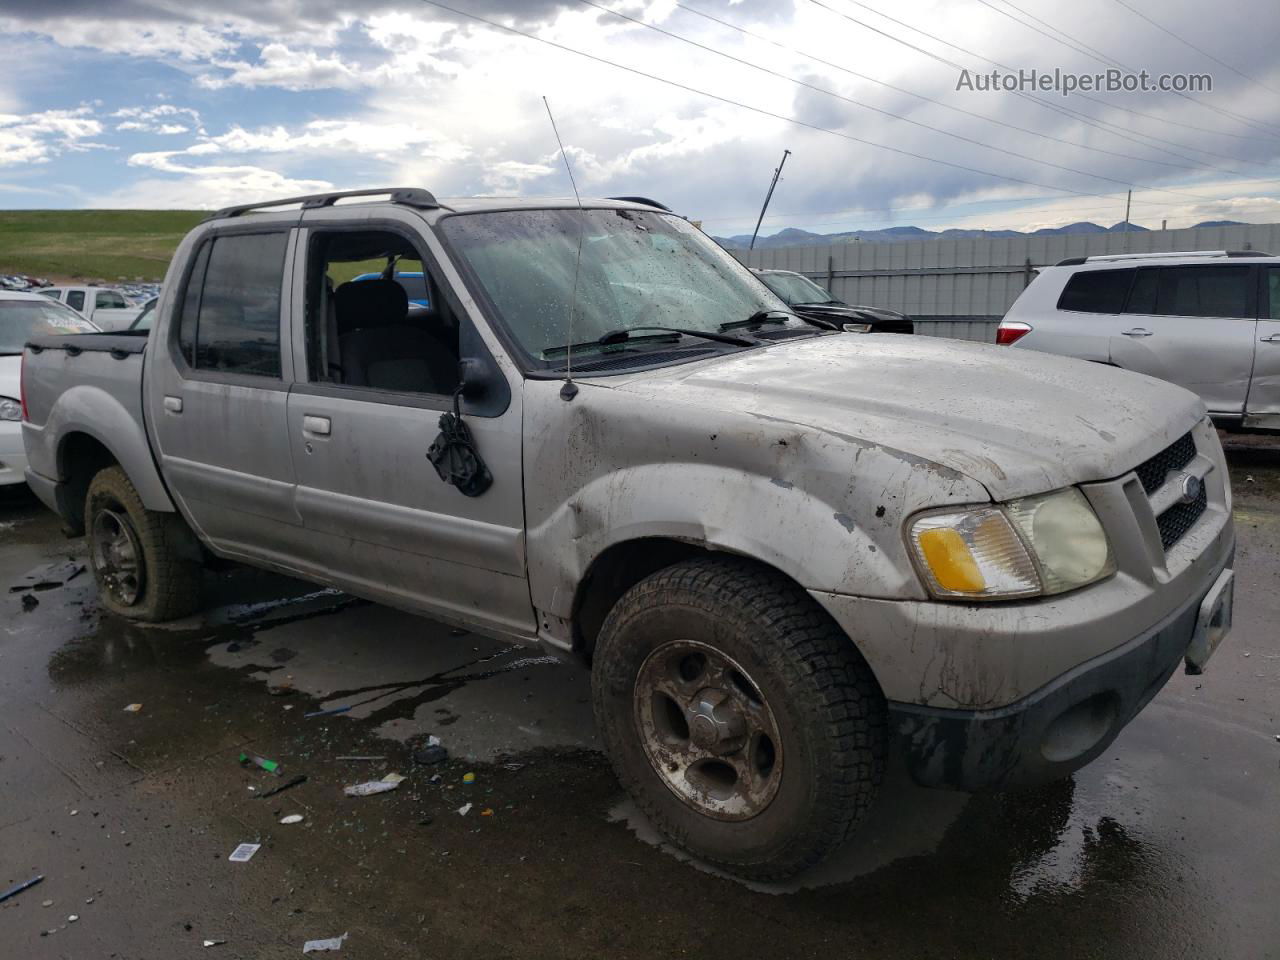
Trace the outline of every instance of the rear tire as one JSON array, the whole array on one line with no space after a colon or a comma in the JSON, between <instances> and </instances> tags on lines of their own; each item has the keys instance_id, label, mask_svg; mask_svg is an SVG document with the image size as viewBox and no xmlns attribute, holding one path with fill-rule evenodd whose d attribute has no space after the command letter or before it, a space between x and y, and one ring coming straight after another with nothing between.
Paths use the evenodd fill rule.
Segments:
<instances>
[{"instance_id":1,"label":"rear tire","mask_svg":"<svg viewBox=\"0 0 1280 960\"><path fill-rule=\"evenodd\" d=\"M773 572L736 558L708 557L682 562L653 574L628 590L606 618L593 656L593 699L597 725L619 780L652 823L677 846L728 871L753 880L780 881L814 865L842 843L869 808L883 775L887 710L876 680L847 637L804 590Z\"/></svg>"},{"instance_id":2,"label":"rear tire","mask_svg":"<svg viewBox=\"0 0 1280 960\"><path fill-rule=\"evenodd\" d=\"M90 566L97 581L101 603L114 614L137 621L160 622L181 618L199 610L202 566L184 553L185 541L190 539L178 514L147 510L124 471L118 465L98 471L88 487L85 506L86 532Z\"/></svg>"}]
</instances>

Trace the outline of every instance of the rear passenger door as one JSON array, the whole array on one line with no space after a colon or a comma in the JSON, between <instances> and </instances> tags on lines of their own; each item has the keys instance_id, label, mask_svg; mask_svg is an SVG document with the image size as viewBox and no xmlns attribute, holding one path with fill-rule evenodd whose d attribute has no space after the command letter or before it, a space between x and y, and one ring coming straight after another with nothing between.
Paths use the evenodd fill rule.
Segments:
<instances>
[{"instance_id":1,"label":"rear passenger door","mask_svg":"<svg viewBox=\"0 0 1280 960\"><path fill-rule=\"evenodd\" d=\"M1280 266L1259 268L1259 303L1254 366L1245 411L1246 426L1280 430Z\"/></svg>"},{"instance_id":2,"label":"rear passenger door","mask_svg":"<svg viewBox=\"0 0 1280 960\"><path fill-rule=\"evenodd\" d=\"M166 482L189 522L222 554L294 569L302 528L294 508L294 473L286 431L287 397L292 378L292 358L288 345L289 259L292 249L292 219L275 224L236 225L206 233L188 259L188 267L162 337L152 343L147 362L146 408Z\"/></svg>"},{"instance_id":3,"label":"rear passenger door","mask_svg":"<svg viewBox=\"0 0 1280 960\"><path fill-rule=\"evenodd\" d=\"M1253 361L1256 323L1255 268L1246 264L1215 263L1139 268L1129 291L1120 325L1110 344L1111 363L1167 380L1199 393L1211 413L1239 416L1243 412Z\"/></svg>"}]
</instances>

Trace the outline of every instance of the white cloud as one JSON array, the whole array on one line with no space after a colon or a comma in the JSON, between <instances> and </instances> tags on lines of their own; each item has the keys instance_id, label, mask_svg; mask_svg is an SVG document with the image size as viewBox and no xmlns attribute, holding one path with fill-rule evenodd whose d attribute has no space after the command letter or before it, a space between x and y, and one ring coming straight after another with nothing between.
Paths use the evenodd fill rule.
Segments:
<instances>
[{"instance_id":1,"label":"white cloud","mask_svg":"<svg viewBox=\"0 0 1280 960\"><path fill-rule=\"evenodd\" d=\"M323 56L312 50L294 50L282 43L272 43L262 46L257 63L235 60L214 60L213 65L224 73L203 73L196 79L199 85L209 89L218 89L230 86L257 87L273 87L293 91L323 89L351 89L368 86L374 81L357 67L342 60L335 55Z\"/></svg>"},{"instance_id":2,"label":"white cloud","mask_svg":"<svg viewBox=\"0 0 1280 960\"><path fill-rule=\"evenodd\" d=\"M330 190L334 187L329 181L288 177L272 170L251 166L190 169L187 176L180 179L145 178L90 200L89 206L110 209L211 209L234 204L267 200L284 196L302 195Z\"/></svg>"},{"instance_id":3,"label":"white cloud","mask_svg":"<svg viewBox=\"0 0 1280 960\"><path fill-rule=\"evenodd\" d=\"M66 110L52 110L27 114L0 114L0 166L17 166L36 163L44 163L65 152L105 148L89 139L103 132L103 124L93 116L89 106Z\"/></svg>"}]
</instances>

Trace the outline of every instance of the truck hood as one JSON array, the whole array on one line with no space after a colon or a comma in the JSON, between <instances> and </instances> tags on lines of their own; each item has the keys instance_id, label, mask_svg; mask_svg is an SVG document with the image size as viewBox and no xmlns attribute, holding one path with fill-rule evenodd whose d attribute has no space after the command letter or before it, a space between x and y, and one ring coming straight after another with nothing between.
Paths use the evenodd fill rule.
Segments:
<instances>
[{"instance_id":1,"label":"truck hood","mask_svg":"<svg viewBox=\"0 0 1280 960\"><path fill-rule=\"evenodd\" d=\"M996 501L1037 494L1069 485L1121 476L1175 441L1206 414L1199 397L1173 384L1110 367L1036 352L938 338L844 334L783 343L764 349L595 383L701 409L709 408L806 427L861 447L877 447L904 460L954 471L982 483Z\"/></svg>"}]
</instances>

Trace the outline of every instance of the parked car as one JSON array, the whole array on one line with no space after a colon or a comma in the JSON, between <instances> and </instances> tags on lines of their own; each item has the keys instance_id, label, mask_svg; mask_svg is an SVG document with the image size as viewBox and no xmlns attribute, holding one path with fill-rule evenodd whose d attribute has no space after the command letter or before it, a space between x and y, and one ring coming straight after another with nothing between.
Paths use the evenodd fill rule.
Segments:
<instances>
[{"instance_id":1,"label":"parked car","mask_svg":"<svg viewBox=\"0 0 1280 960\"><path fill-rule=\"evenodd\" d=\"M1168 380L1200 394L1214 420L1225 426L1280 431L1280 259L1256 252L1200 251L1075 258L1044 269L1019 297L998 326L998 343L1104 363Z\"/></svg>"},{"instance_id":2,"label":"parked car","mask_svg":"<svg viewBox=\"0 0 1280 960\"><path fill-rule=\"evenodd\" d=\"M798 314L835 324L839 328L852 332L914 333L914 324L909 318L898 312L876 307L849 305L834 297L825 289L800 273L782 270L752 270L768 288Z\"/></svg>"},{"instance_id":3,"label":"parked car","mask_svg":"<svg viewBox=\"0 0 1280 960\"><path fill-rule=\"evenodd\" d=\"M797 318L745 268L687 221L641 202L484 199L439 201L422 189L302 197L301 212L248 205L221 210L186 236L172 260L150 338L109 334L32 340L24 364L28 482L73 531L83 531L104 607L142 622L178 618L199 608L201 559L209 554L287 573L513 642L539 645L591 665L596 729L622 783L660 831L696 856L753 879L780 879L814 864L845 839L873 801L891 748L919 783L976 790L1064 777L1098 755L1181 664L1198 672L1230 627L1234 534L1223 451L1198 397L1169 383L1068 359L924 337L852 337ZM399 257L423 262L430 310L411 320L405 288L387 279L328 285L345 265Z\"/></svg>"},{"instance_id":4,"label":"parked car","mask_svg":"<svg viewBox=\"0 0 1280 960\"><path fill-rule=\"evenodd\" d=\"M22 412L20 382L21 357L24 345L32 336L98 332L98 328L71 309L61 304L51 302L39 295L12 291L0 291L0 487L24 482L27 463L21 431Z\"/></svg>"},{"instance_id":5,"label":"parked car","mask_svg":"<svg viewBox=\"0 0 1280 960\"><path fill-rule=\"evenodd\" d=\"M122 291L109 287L61 285L43 288L39 294L66 304L92 321L103 331L114 331L127 329L139 314L140 308L131 305Z\"/></svg>"}]
</instances>

